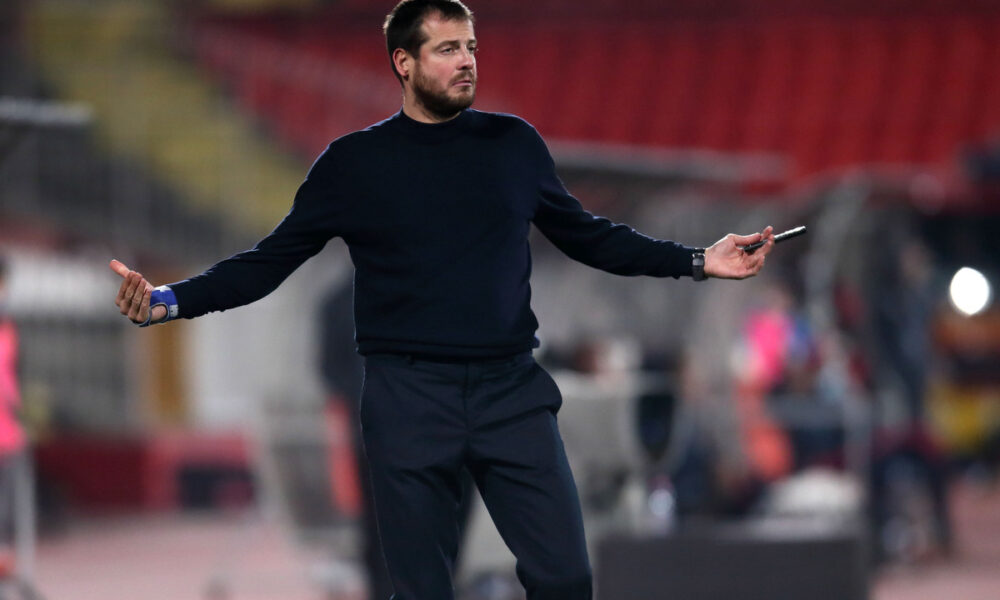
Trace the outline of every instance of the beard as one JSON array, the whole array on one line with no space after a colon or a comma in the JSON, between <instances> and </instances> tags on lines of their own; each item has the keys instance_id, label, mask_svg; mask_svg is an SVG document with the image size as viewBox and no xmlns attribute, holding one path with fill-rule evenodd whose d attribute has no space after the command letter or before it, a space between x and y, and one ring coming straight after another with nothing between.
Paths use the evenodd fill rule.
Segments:
<instances>
[{"instance_id":1,"label":"beard","mask_svg":"<svg viewBox=\"0 0 1000 600\"><path fill-rule=\"evenodd\" d=\"M414 94L418 102L426 108L430 113L443 120L453 117L459 112L471 106L475 100L476 78L472 75L472 87L466 92L453 96L448 93L450 88L443 90L435 89L433 81L424 77L421 71L417 70L414 75L413 88Z\"/></svg>"}]
</instances>

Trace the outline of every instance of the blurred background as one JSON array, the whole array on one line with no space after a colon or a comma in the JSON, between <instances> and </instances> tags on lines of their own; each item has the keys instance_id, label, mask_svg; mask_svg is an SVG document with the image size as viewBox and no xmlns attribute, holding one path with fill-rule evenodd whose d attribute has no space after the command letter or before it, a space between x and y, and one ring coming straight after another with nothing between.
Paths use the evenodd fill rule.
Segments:
<instances>
[{"instance_id":1,"label":"blurred background","mask_svg":"<svg viewBox=\"0 0 1000 600\"><path fill-rule=\"evenodd\" d=\"M1000 312L992 301L1000 266L1000 6L989 0L631 0L472 1L480 47L477 109L515 113L534 124L550 145L562 179L587 208L658 237L707 246L727 233L808 225L809 234L777 247L760 277L742 283L617 278L574 263L534 236L533 306L541 324L539 360L552 371L566 396L559 421L580 492L600 600L711 598L990 599L1000 596ZM391 3L350 0L2 0L0 15L0 594L30 598L384 599L372 552L352 412L359 384L350 317L351 267L343 242L333 241L268 298L249 307L145 330L128 325L112 304L119 282L106 263L116 257L158 285L185 278L255 243L283 217L309 165L331 140L394 114L402 103L380 30ZM456 582L462 600L523 599L511 558L476 497L469 510Z\"/></svg>"}]
</instances>

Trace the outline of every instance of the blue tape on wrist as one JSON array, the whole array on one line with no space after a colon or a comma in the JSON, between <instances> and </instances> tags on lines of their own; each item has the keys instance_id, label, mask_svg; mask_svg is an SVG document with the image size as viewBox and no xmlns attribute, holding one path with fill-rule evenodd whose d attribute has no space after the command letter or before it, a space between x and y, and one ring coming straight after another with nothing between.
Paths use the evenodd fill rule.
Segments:
<instances>
[{"instance_id":1,"label":"blue tape on wrist","mask_svg":"<svg viewBox=\"0 0 1000 600\"><path fill-rule=\"evenodd\" d=\"M156 288L151 292L149 315L144 323L139 324L140 327L145 327L150 325L152 316L153 308L157 306L163 306L167 309L166 318L156 323L163 323L177 318L179 314L179 309L175 294L169 287L164 285Z\"/></svg>"}]
</instances>

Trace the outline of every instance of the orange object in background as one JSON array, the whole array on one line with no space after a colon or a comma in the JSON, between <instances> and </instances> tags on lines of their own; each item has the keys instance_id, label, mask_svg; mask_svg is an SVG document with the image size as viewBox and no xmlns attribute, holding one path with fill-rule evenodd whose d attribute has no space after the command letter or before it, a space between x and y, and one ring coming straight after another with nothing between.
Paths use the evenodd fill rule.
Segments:
<instances>
[{"instance_id":1,"label":"orange object in background","mask_svg":"<svg viewBox=\"0 0 1000 600\"><path fill-rule=\"evenodd\" d=\"M766 482L775 481L790 473L793 467L793 452L787 433L768 416L763 397L752 390L744 388L737 390L737 409L740 414L740 418L744 449L751 470L757 478Z\"/></svg>"},{"instance_id":2,"label":"orange object in background","mask_svg":"<svg viewBox=\"0 0 1000 600\"><path fill-rule=\"evenodd\" d=\"M337 508L343 515L353 518L360 517L362 504L358 469L351 438L350 421L351 415L343 402L332 401L327 404L326 421L328 432L328 460L330 471L331 496Z\"/></svg>"}]
</instances>

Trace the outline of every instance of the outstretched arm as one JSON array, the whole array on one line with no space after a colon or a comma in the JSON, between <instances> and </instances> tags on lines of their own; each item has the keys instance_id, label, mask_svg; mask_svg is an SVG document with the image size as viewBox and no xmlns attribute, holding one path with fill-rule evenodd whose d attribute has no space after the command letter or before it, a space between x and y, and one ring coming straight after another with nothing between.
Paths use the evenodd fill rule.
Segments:
<instances>
[{"instance_id":1,"label":"outstretched arm","mask_svg":"<svg viewBox=\"0 0 1000 600\"><path fill-rule=\"evenodd\" d=\"M122 315L126 316L134 323L145 323L148 319L152 324L161 321L166 317L167 309L162 305L154 306L150 319L150 299L154 288L139 272L133 271L119 261L112 259L109 267L123 279L115 301Z\"/></svg>"},{"instance_id":2,"label":"outstretched arm","mask_svg":"<svg viewBox=\"0 0 1000 600\"><path fill-rule=\"evenodd\" d=\"M764 265L766 255L770 252L774 245L773 227L768 226L762 232L744 236L733 234L729 234L705 250L705 274L709 277L728 279L744 279L756 275ZM766 239L764 246L751 253L744 252L741 247Z\"/></svg>"},{"instance_id":3,"label":"outstretched arm","mask_svg":"<svg viewBox=\"0 0 1000 600\"><path fill-rule=\"evenodd\" d=\"M555 172L554 163L543 139L531 128L529 142L537 152L536 159L539 170L538 204L533 221L542 233L568 256L582 263L620 275L689 276L693 274L692 259L697 249L667 240L657 240L638 233L629 226L615 223L587 212L565 188ZM705 250L705 275L716 278L743 279L757 274L763 266L765 257L774 245L772 229L769 225L763 232L745 236L730 234ZM742 251L742 246L766 239L765 246L749 253Z\"/></svg>"},{"instance_id":4,"label":"outstretched arm","mask_svg":"<svg viewBox=\"0 0 1000 600\"><path fill-rule=\"evenodd\" d=\"M672 241L655 239L642 234L627 225L613 222L606 218L594 215L584 209L578 200L567 191L554 171L554 164L544 144L535 134L540 156L538 162L540 169L537 205L533 220L536 227L561 251L578 262L619 275L647 275L661 277L691 276L692 272L692 255L696 249Z\"/></svg>"},{"instance_id":5,"label":"outstretched arm","mask_svg":"<svg viewBox=\"0 0 1000 600\"><path fill-rule=\"evenodd\" d=\"M202 273L191 278L155 288L139 274L115 259L109 266L124 279L115 302L121 313L137 324L152 324L180 318L194 318L210 312L225 310L252 303L271 293L296 269L306 260L320 251L331 237L341 235L350 215L350 203L337 192L350 169L335 141L316 161L298 190L289 213L272 231L252 248L220 261Z\"/></svg>"}]
</instances>

